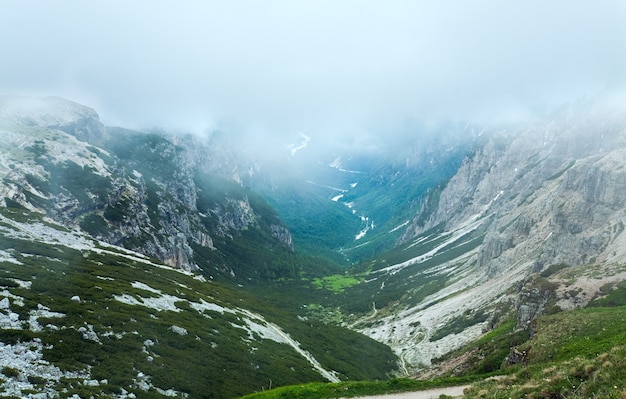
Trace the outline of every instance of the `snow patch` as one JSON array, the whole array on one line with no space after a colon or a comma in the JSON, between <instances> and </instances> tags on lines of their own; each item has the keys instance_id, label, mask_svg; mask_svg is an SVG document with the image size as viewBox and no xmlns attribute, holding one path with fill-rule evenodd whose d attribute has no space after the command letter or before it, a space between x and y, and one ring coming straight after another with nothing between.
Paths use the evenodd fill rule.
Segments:
<instances>
[{"instance_id":1,"label":"snow patch","mask_svg":"<svg viewBox=\"0 0 626 399\"><path fill-rule=\"evenodd\" d=\"M370 221L368 217L362 216L361 217L361 221L365 223L365 227L355 236L355 240L358 240L362 238L366 235L369 230L373 230L375 227L374 221Z\"/></svg>"},{"instance_id":2,"label":"snow patch","mask_svg":"<svg viewBox=\"0 0 626 399\"><path fill-rule=\"evenodd\" d=\"M406 226L411 222L407 220L401 224L391 229L388 233L392 233Z\"/></svg>"},{"instance_id":3,"label":"snow patch","mask_svg":"<svg viewBox=\"0 0 626 399\"><path fill-rule=\"evenodd\" d=\"M340 157L338 157L332 162L328 165L330 167L338 170L342 172L348 173L359 174L364 173L364 172L353 170L346 169L342 168L342 161ZM351 187L355 188L356 184L355 182L353 186L351 183Z\"/></svg>"},{"instance_id":4,"label":"snow patch","mask_svg":"<svg viewBox=\"0 0 626 399\"><path fill-rule=\"evenodd\" d=\"M331 162L328 166L332 168L338 169L340 168L342 163L341 162L341 157L337 157L333 162Z\"/></svg>"},{"instance_id":5,"label":"snow patch","mask_svg":"<svg viewBox=\"0 0 626 399\"><path fill-rule=\"evenodd\" d=\"M374 273L387 273L394 274L407 267L424 261L432 257L443 248L455 242L466 235L477 229L483 222L483 220L478 220L464 226L453 232L446 234L451 237L431 250L425 253L403 262L386 267L378 270Z\"/></svg>"},{"instance_id":6,"label":"snow patch","mask_svg":"<svg viewBox=\"0 0 626 399\"><path fill-rule=\"evenodd\" d=\"M348 191L348 190L340 188L327 185L320 184L310 180L307 180L307 183L320 187L327 188L336 191L344 193Z\"/></svg>"},{"instance_id":7,"label":"snow patch","mask_svg":"<svg viewBox=\"0 0 626 399\"><path fill-rule=\"evenodd\" d=\"M310 137L304 134L305 133L299 133L300 137L304 140L298 145L290 145L291 151L291 155L294 156L298 151L303 149L307 147L309 142L310 142Z\"/></svg>"}]
</instances>

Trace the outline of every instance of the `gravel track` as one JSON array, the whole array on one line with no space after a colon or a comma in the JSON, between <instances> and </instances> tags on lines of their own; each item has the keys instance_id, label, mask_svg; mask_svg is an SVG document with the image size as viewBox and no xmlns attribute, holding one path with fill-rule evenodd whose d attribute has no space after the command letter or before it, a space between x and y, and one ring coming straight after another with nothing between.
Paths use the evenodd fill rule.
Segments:
<instances>
[{"instance_id":1,"label":"gravel track","mask_svg":"<svg viewBox=\"0 0 626 399\"><path fill-rule=\"evenodd\" d=\"M462 396L464 390L470 386L468 385L461 386L447 387L441 388L437 388L419 391L392 394L371 396L364 396L357 399L438 399L442 395L446 395L456 397Z\"/></svg>"}]
</instances>

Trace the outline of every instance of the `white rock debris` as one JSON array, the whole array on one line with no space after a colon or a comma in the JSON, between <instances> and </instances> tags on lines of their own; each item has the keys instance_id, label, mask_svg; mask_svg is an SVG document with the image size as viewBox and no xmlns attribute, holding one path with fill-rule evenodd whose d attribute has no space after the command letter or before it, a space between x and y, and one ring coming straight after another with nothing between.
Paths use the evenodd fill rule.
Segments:
<instances>
[{"instance_id":1,"label":"white rock debris","mask_svg":"<svg viewBox=\"0 0 626 399\"><path fill-rule=\"evenodd\" d=\"M171 331L179 335L184 336L188 335L188 331L184 328L179 326L173 325L170 328Z\"/></svg>"},{"instance_id":2,"label":"white rock debris","mask_svg":"<svg viewBox=\"0 0 626 399\"><path fill-rule=\"evenodd\" d=\"M179 312L182 310L174 305L177 302L185 301L183 299L169 295L164 295L160 297L152 297L144 298L140 296L136 297L128 294L123 294L121 295L114 295L114 299L120 302L130 305L137 305L142 306L159 311L168 311Z\"/></svg>"},{"instance_id":3,"label":"white rock debris","mask_svg":"<svg viewBox=\"0 0 626 399\"><path fill-rule=\"evenodd\" d=\"M9 308L5 308L7 309L0 311L0 329L22 329L22 321L19 320L19 314L12 312Z\"/></svg>"},{"instance_id":4,"label":"white rock debris","mask_svg":"<svg viewBox=\"0 0 626 399\"><path fill-rule=\"evenodd\" d=\"M134 288L145 290L150 292L158 294L162 294L162 291L160 290L155 289L151 287L146 284L141 282L136 281L130 284Z\"/></svg>"},{"instance_id":5,"label":"white rock debris","mask_svg":"<svg viewBox=\"0 0 626 399\"><path fill-rule=\"evenodd\" d=\"M53 318L51 317L60 318L65 317L65 314L50 311L50 309L44 305L38 304L38 309L29 311L29 318L28 323L31 331L36 332L42 331L43 329L37 320L41 317L46 318Z\"/></svg>"},{"instance_id":6,"label":"white rock debris","mask_svg":"<svg viewBox=\"0 0 626 399\"><path fill-rule=\"evenodd\" d=\"M14 282L19 285L20 288L29 289L30 289L32 285L32 281L25 281L14 278L12 278L8 279Z\"/></svg>"},{"instance_id":7,"label":"white rock debris","mask_svg":"<svg viewBox=\"0 0 626 399\"><path fill-rule=\"evenodd\" d=\"M229 313L236 313L232 309L226 308L216 304L207 302L203 299L200 299L200 302L189 302L190 307L201 313L205 311L211 311L216 312L222 314L226 312Z\"/></svg>"},{"instance_id":8,"label":"white rock debris","mask_svg":"<svg viewBox=\"0 0 626 399\"><path fill-rule=\"evenodd\" d=\"M133 381L135 387L143 391L147 392L152 389L153 389L160 394L167 397L172 397L189 398L188 394L171 389L163 389L159 387L154 386L151 381L151 377L140 371L139 371Z\"/></svg>"},{"instance_id":9,"label":"white rock debris","mask_svg":"<svg viewBox=\"0 0 626 399\"><path fill-rule=\"evenodd\" d=\"M98 335L94 330L94 326L90 324L87 324L85 328L85 325L80 327L76 330L82 334L83 339L89 340L102 344Z\"/></svg>"},{"instance_id":10,"label":"white rock debris","mask_svg":"<svg viewBox=\"0 0 626 399\"><path fill-rule=\"evenodd\" d=\"M91 380L89 370L74 372L62 371L57 367L44 360L42 353L43 345L39 339L35 339L31 341L10 344L0 343L0 368L7 368L15 371L16 376L9 376L3 375L4 379L0 384L0 395L5 396L28 397L26 391L38 391L43 394L48 395L42 397L58 397L58 393L49 387L35 389L32 383L29 382L28 377L36 377L43 380L58 383L61 378L65 378L85 380Z\"/></svg>"},{"instance_id":11,"label":"white rock debris","mask_svg":"<svg viewBox=\"0 0 626 399\"><path fill-rule=\"evenodd\" d=\"M20 265L23 264L16 259L9 253L3 250L0 250L0 262L9 262Z\"/></svg>"},{"instance_id":12,"label":"white rock debris","mask_svg":"<svg viewBox=\"0 0 626 399\"><path fill-rule=\"evenodd\" d=\"M278 326L265 320L262 316L240 308L232 309L208 302L202 299L198 303L164 293L141 282L134 282L130 285L135 288L142 289L162 296L146 298L138 296L136 297L128 294L114 295L115 300L134 306L142 306L159 311L165 311L182 312L181 308L175 306L175 303L183 302L206 317L211 317L204 311L211 311L220 313L243 314L242 320L246 325L230 324L234 327L246 330L250 341L255 340L257 335L262 339L267 339L290 346L307 360L323 377L332 382L340 382L334 371L328 371L307 351L301 348L300 343L293 339ZM170 330L181 335L190 334L186 329L171 325ZM148 345L143 345L146 353Z\"/></svg>"}]
</instances>

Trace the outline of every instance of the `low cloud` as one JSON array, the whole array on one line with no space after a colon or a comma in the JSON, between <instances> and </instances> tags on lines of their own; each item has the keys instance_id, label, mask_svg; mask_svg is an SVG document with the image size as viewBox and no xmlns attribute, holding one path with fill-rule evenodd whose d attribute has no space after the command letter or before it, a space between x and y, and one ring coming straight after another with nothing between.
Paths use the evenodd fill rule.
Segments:
<instances>
[{"instance_id":1,"label":"low cloud","mask_svg":"<svg viewBox=\"0 0 626 399\"><path fill-rule=\"evenodd\" d=\"M106 124L140 128L158 126L200 132L231 125L260 134L363 135L387 134L408 121L446 118L488 121L527 118L568 101L596 97L624 78L626 47L626 6L621 2L522 1L508 2L475 1L427 2L401 1L379 2L346 1L258 2L150 1L37 1L5 3L0 21L3 56L0 79L4 94L60 95L96 108Z\"/></svg>"}]
</instances>

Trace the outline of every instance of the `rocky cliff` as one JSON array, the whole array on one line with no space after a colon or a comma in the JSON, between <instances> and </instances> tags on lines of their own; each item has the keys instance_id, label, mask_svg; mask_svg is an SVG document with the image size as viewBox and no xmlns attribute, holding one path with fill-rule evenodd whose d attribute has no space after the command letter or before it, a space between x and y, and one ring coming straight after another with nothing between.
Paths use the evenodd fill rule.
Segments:
<instances>
[{"instance_id":1,"label":"rocky cliff","mask_svg":"<svg viewBox=\"0 0 626 399\"><path fill-rule=\"evenodd\" d=\"M0 96L0 118L6 121L10 121L18 125L45 127L46 128L60 130L74 136L80 140L95 144L102 144L106 138L106 128L100 121L98 115L94 109L59 97L28 97Z\"/></svg>"},{"instance_id":2,"label":"rocky cliff","mask_svg":"<svg viewBox=\"0 0 626 399\"><path fill-rule=\"evenodd\" d=\"M410 373L429 364L434 359L476 338L514 312L519 328L531 325L534 317L552 307L569 308L586 304L604 285L625 278L626 256L626 119L623 112L590 107L569 107L545 120L529 124L472 131L476 147L465 157L452 177L442 182L416 177L407 168L401 180L391 178L400 167L382 175L369 186L360 183L355 187L379 187L372 193L374 203L382 198L376 195L386 190L384 206L391 211L410 202L405 212L421 208L412 221L395 220L393 229L379 229L382 236L404 232L397 248L349 270L349 286L325 296L325 304L343 313L346 325L391 346L401 358L403 372ZM44 105L3 100L0 109L0 202L41 212L70 229L81 229L100 239L152 256L184 270L203 269L208 276L248 282L294 278L300 274L291 235L267 201L239 183L256 175L254 159L241 160L230 146L210 148L221 140L201 142L197 137L140 133L123 129L103 127L93 110L57 99L40 100ZM303 212L296 204L292 212Z\"/></svg>"},{"instance_id":3,"label":"rocky cliff","mask_svg":"<svg viewBox=\"0 0 626 399\"><path fill-rule=\"evenodd\" d=\"M256 231L269 247L283 247L287 253L293 249L291 235L272 210L258 196L207 172L196 154L159 135L105 127L93 109L58 98L21 98L3 97L0 102L0 119L3 141L0 168L0 196L3 201L41 212L70 228L80 228L101 239L154 257L170 265L187 270L205 269L209 272L231 276L239 274L263 276L263 267L250 262L245 271L235 269L227 259L228 247L236 245L245 253L247 231Z\"/></svg>"},{"instance_id":4,"label":"rocky cliff","mask_svg":"<svg viewBox=\"0 0 626 399\"><path fill-rule=\"evenodd\" d=\"M365 308L347 308L345 312L361 311L362 315L351 319L350 324L360 331L391 346L401 358L407 374L431 364L432 360L481 336L505 314L517 318L517 328L530 327L534 318L550 309L568 309L587 304L603 285L621 281L626 260L626 201L626 119L624 112L596 107L572 107L563 110L550 119L527 125L483 130L479 141L452 178L432 188L421 209L406 229L396 251L368 264L370 271L363 283L353 288L345 297L346 302L356 295L365 295L373 301L374 313L366 313Z\"/></svg>"},{"instance_id":5,"label":"rocky cliff","mask_svg":"<svg viewBox=\"0 0 626 399\"><path fill-rule=\"evenodd\" d=\"M564 111L548 123L539 123L522 130L506 130L491 132L471 156L467 157L459 170L439 195L436 209L423 224L414 223L406 229L403 240L408 240L436 225L444 224L447 229L454 229L470 220L487 215L492 220L478 255L478 263L492 275L515 263L524 262L583 264L623 258L624 251L621 234L623 230L626 186L626 118L597 111L580 113Z\"/></svg>"}]
</instances>

